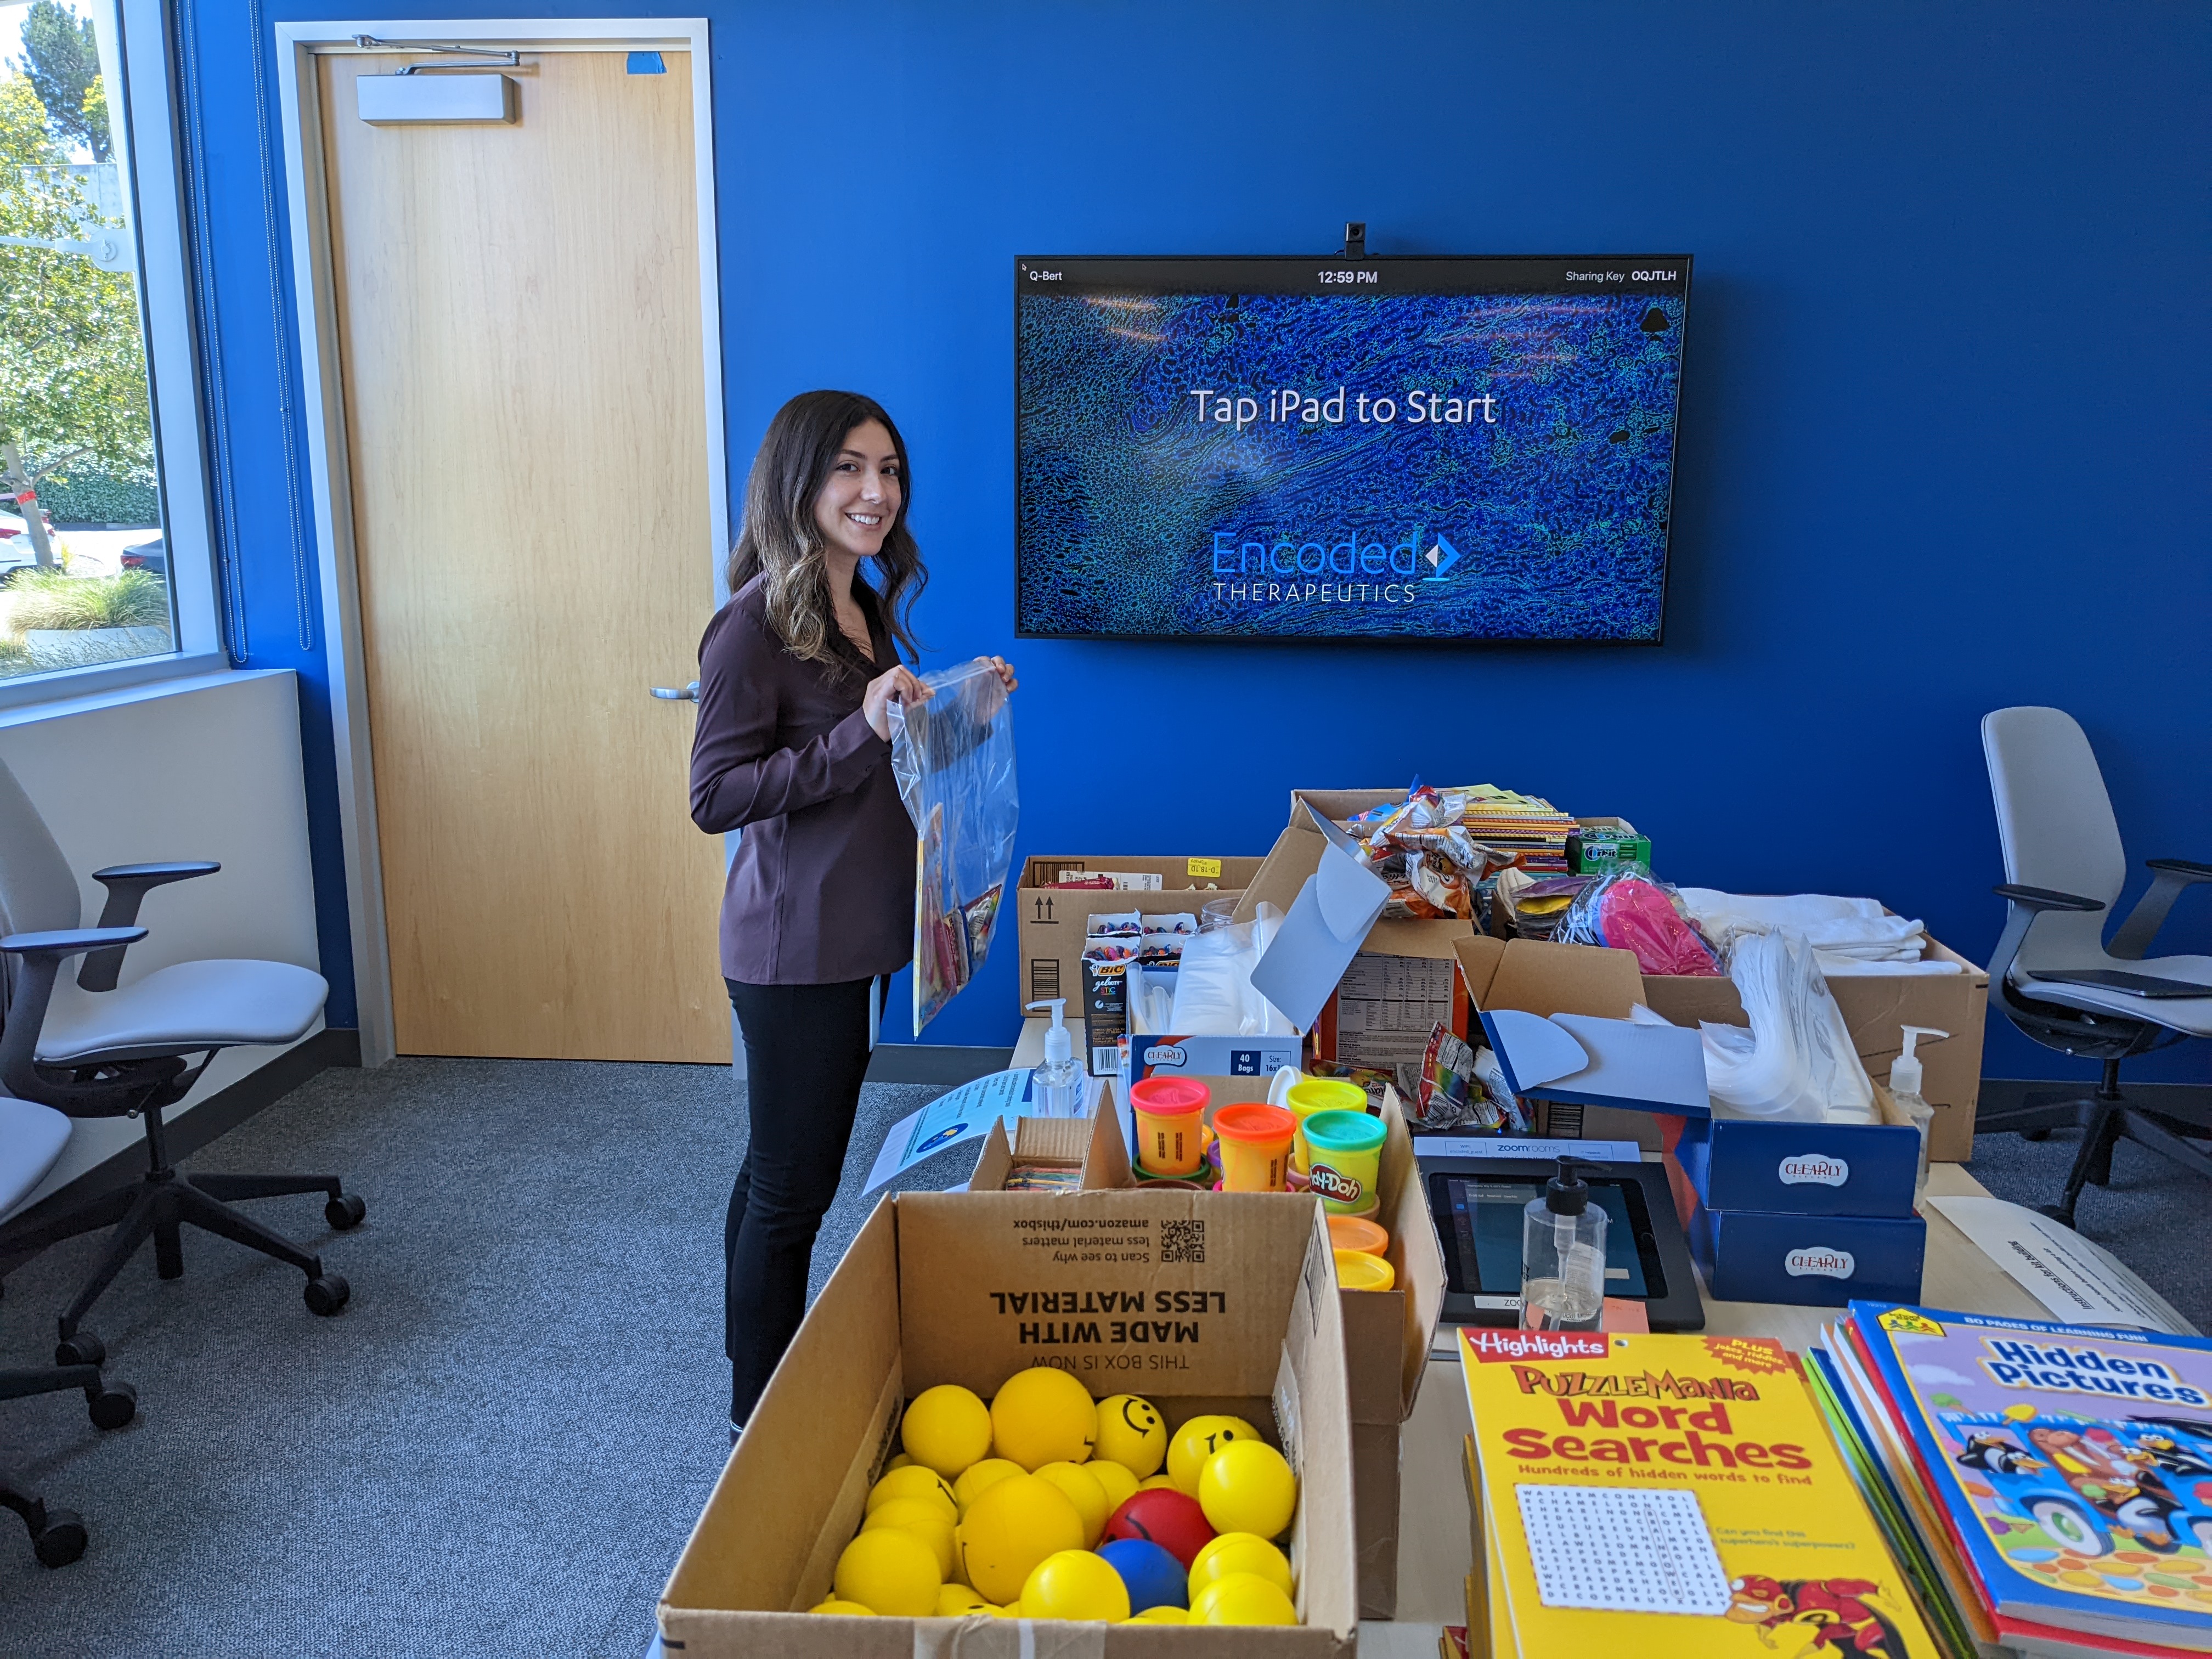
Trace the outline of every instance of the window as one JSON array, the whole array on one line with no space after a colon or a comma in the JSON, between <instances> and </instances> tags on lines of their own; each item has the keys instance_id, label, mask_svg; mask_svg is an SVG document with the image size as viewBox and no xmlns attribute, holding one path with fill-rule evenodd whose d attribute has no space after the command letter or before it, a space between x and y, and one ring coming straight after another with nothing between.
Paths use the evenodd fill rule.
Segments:
<instances>
[{"instance_id":1,"label":"window","mask_svg":"<svg viewBox=\"0 0 2212 1659\"><path fill-rule=\"evenodd\" d=\"M0 696L31 680L60 676L33 695L92 689L100 683L209 665L216 641L173 169L159 25L125 15L131 0L0 0ZM128 72L135 34L144 42L145 72Z\"/></svg>"}]
</instances>

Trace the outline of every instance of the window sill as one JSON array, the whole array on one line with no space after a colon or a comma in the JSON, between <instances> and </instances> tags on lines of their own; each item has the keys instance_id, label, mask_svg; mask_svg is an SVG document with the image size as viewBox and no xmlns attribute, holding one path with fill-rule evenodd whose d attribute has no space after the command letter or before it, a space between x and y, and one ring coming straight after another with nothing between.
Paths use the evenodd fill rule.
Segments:
<instances>
[{"instance_id":1,"label":"window sill","mask_svg":"<svg viewBox=\"0 0 2212 1659\"><path fill-rule=\"evenodd\" d=\"M70 669L0 681L0 711L99 698L103 693L165 681L196 678L225 672L229 665L222 652L169 653L138 659Z\"/></svg>"}]
</instances>

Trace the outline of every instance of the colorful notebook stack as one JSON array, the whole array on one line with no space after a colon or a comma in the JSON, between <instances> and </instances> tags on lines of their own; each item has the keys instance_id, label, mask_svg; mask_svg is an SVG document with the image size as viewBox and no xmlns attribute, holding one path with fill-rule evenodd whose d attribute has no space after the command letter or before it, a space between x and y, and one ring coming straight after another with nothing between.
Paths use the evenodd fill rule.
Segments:
<instances>
[{"instance_id":1,"label":"colorful notebook stack","mask_svg":"<svg viewBox=\"0 0 2212 1659\"><path fill-rule=\"evenodd\" d=\"M1830 1438L1795 1357L1770 1339L1463 1328L1459 1349L1475 1432L1468 1444L1476 1571L1468 1586L1468 1650L1495 1659L1554 1659L1580 1655L1691 1659L1933 1659L1938 1654L1912 1594Z\"/></svg>"},{"instance_id":2,"label":"colorful notebook stack","mask_svg":"<svg viewBox=\"0 0 2212 1659\"><path fill-rule=\"evenodd\" d=\"M1856 1301L1815 1358L1814 1383L1860 1486L1923 1595L1942 1604L1936 1626L1945 1652L1960 1659L2008 1648L2027 1659L2088 1659L2100 1655L2156 1656L2212 1653L2212 1341Z\"/></svg>"},{"instance_id":3,"label":"colorful notebook stack","mask_svg":"<svg viewBox=\"0 0 2212 1659\"><path fill-rule=\"evenodd\" d=\"M1566 852L1567 836L1578 827L1577 819L1542 799L1483 784L1467 790L1468 805L1462 822L1474 841L1515 855L1513 866L1534 872L1565 873L1570 870Z\"/></svg>"}]
</instances>

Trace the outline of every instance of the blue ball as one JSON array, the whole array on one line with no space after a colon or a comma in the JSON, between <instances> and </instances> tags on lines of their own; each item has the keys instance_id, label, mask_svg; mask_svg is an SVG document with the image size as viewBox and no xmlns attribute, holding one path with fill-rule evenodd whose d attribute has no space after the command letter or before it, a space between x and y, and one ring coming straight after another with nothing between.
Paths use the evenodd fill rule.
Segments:
<instances>
[{"instance_id":1,"label":"blue ball","mask_svg":"<svg viewBox=\"0 0 2212 1659\"><path fill-rule=\"evenodd\" d=\"M1132 1615L1158 1606L1188 1607L1188 1574L1177 1559L1161 1545L1142 1539L1122 1539L1102 1545L1097 1553L1113 1567L1127 1589Z\"/></svg>"}]
</instances>

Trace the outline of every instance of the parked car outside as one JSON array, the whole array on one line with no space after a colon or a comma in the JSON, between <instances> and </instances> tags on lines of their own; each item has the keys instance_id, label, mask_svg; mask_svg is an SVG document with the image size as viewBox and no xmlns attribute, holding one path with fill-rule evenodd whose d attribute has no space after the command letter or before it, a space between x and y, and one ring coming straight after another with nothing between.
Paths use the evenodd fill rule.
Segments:
<instances>
[{"instance_id":1,"label":"parked car outside","mask_svg":"<svg viewBox=\"0 0 2212 1659\"><path fill-rule=\"evenodd\" d=\"M119 555L118 564L122 570L141 569L166 579L166 562L165 535L157 535L150 540L124 548Z\"/></svg>"},{"instance_id":2,"label":"parked car outside","mask_svg":"<svg viewBox=\"0 0 2212 1659\"><path fill-rule=\"evenodd\" d=\"M24 517L12 511L0 510L0 580L4 580L17 569L35 565L37 562L35 549ZM53 533L50 519L46 525L50 540Z\"/></svg>"}]
</instances>

